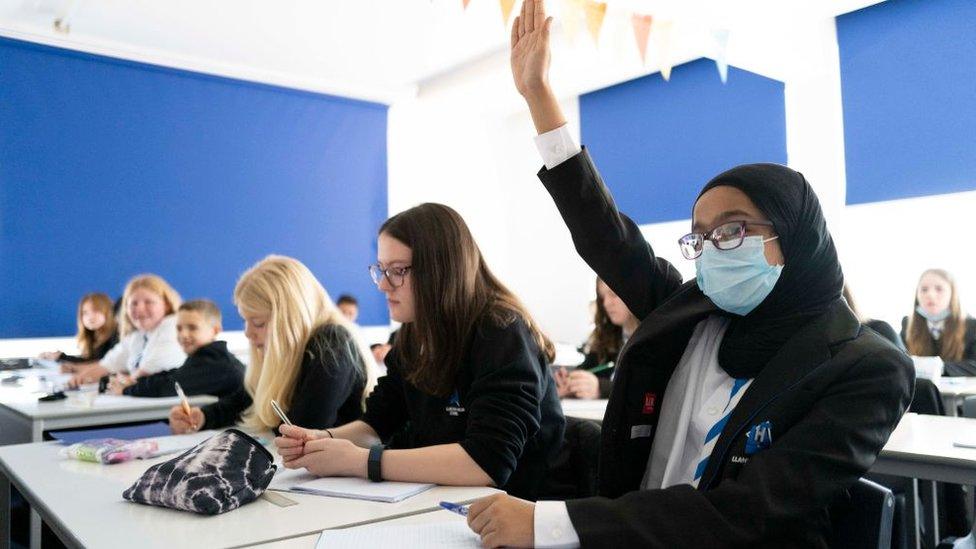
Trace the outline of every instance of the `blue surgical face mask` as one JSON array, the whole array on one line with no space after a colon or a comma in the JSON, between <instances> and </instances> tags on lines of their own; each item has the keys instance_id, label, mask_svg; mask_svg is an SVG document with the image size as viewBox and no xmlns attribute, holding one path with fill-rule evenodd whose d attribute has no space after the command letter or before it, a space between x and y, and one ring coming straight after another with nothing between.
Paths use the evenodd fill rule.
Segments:
<instances>
[{"instance_id":1,"label":"blue surgical face mask","mask_svg":"<svg viewBox=\"0 0 976 549\"><path fill-rule=\"evenodd\" d=\"M740 247L730 250L718 250L711 241L705 241L701 255L696 259L697 282L700 289L720 308L731 313L744 316L756 308L770 293L778 280L783 269L782 265L769 265L764 255L764 242L769 241L760 236L745 237Z\"/></svg>"},{"instance_id":2,"label":"blue surgical face mask","mask_svg":"<svg viewBox=\"0 0 976 549\"><path fill-rule=\"evenodd\" d=\"M938 313L934 314L930 314L920 305L916 307L916 312L920 315L926 319L931 322L939 322L947 319L950 314L950 309L951 308L947 307Z\"/></svg>"}]
</instances>

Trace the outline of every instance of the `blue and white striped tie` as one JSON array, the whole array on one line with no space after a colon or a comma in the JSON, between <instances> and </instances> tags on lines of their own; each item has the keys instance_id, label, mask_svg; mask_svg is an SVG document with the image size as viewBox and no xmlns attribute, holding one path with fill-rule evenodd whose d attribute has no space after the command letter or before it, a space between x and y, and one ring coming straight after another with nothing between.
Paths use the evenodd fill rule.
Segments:
<instances>
[{"instance_id":1,"label":"blue and white striped tie","mask_svg":"<svg viewBox=\"0 0 976 549\"><path fill-rule=\"evenodd\" d=\"M724 410L724 414L709 430L706 435L704 444L700 456L704 456L699 462L695 471L692 486L697 487L702 476L707 467L708 461L716 443L720 433L721 433L739 400L744 393L743 389L752 381L748 378L736 379L730 392L729 400Z\"/></svg>"}]
</instances>

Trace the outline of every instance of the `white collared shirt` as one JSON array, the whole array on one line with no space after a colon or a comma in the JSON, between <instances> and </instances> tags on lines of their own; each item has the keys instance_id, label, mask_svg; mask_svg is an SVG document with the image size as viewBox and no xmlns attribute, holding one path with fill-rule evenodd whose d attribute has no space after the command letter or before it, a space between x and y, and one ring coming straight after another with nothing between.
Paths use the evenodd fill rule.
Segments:
<instances>
[{"instance_id":1,"label":"white collared shirt","mask_svg":"<svg viewBox=\"0 0 976 549\"><path fill-rule=\"evenodd\" d=\"M134 331L126 336L101 359L100 364L110 372L134 374L137 367L144 375L152 374L180 367L187 358L177 340L176 315L167 315L154 329L147 331Z\"/></svg>"}]
</instances>

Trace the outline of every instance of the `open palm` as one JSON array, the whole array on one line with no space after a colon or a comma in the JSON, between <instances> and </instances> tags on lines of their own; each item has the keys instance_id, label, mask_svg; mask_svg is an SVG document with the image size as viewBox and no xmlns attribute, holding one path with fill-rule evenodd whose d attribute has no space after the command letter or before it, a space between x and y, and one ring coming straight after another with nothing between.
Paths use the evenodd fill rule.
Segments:
<instances>
[{"instance_id":1,"label":"open palm","mask_svg":"<svg viewBox=\"0 0 976 549\"><path fill-rule=\"evenodd\" d=\"M548 70L550 59L549 34L552 18L547 18L542 0L525 0L520 14L513 23L511 38L511 66L516 88L524 97L544 91L548 86Z\"/></svg>"}]
</instances>

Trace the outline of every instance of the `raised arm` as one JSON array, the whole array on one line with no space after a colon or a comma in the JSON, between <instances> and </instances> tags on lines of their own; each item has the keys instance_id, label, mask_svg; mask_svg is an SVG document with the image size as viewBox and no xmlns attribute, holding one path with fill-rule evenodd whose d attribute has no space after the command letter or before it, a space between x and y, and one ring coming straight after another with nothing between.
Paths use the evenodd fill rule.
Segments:
<instances>
[{"instance_id":1,"label":"raised arm","mask_svg":"<svg viewBox=\"0 0 976 549\"><path fill-rule=\"evenodd\" d=\"M683 278L671 264L657 257L634 222L618 212L613 199L585 150L564 161L541 171L538 175L552 196L570 232L578 253L622 299L638 318L643 318L680 287ZM516 88L525 99L538 132L542 134L564 126L565 120L548 80L550 56L549 33L552 19L547 17L541 0L525 0L522 11L513 25L511 37L511 65Z\"/></svg>"}]
</instances>

